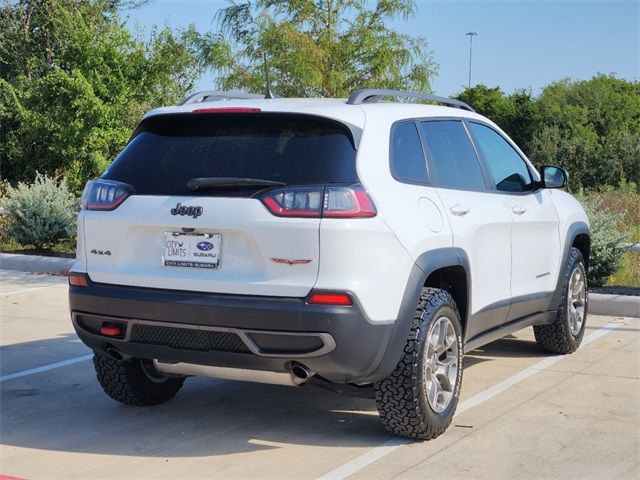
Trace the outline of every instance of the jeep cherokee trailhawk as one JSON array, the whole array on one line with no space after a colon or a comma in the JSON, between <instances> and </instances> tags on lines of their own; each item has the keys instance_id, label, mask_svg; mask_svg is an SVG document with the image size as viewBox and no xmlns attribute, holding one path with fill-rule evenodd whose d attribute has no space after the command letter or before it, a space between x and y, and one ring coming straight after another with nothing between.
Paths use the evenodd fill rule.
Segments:
<instances>
[{"instance_id":1,"label":"jeep cherokee trailhawk","mask_svg":"<svg viewBox=\"0 0 640 480\"><path fill-rule=\"evenodd\" d=\"M531 325L538 345L550 353L571 354L582 341L587 313L586 273L590 246L588 221L578 201L563 191L568 175L561 167L543 166L540 174L501 129L462 102L411 92L367 89L354 92L348 99L265 99L258 95L211 92L196 93L179 106L160 108L146 114L122 152L99 179L86 184L79 213L77 258L69 277L71 318L78 335L93 351L97 377L108 396L128 405L156 405L171 399L190 375L300 386L310 382L337 391L374 398L384 427L395 434L424 440L439 436L450 424L460 395L463 353ZM381 102L402 96L440 104Z\"/></svg>"}]
</instances>

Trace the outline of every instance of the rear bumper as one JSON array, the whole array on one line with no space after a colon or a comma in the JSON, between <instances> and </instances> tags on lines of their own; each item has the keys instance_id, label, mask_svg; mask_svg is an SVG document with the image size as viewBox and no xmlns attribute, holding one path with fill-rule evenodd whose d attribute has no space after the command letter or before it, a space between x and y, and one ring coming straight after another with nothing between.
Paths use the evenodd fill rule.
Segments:
<instances>
[{"instance_id":1,"label":"rear bumper","mask_svg":"<svg viewBox=\"0 0 640 480\"><path fill-rule=\"evenodd\" d=\"M305 299L293 298L227 295L98 284L90 282L87 287L70 286L69 299L73 324L80 339L91 348L99 352L114 348L124 355L157 359L163 362L182 362L225 367L286 372L293 361L300 363L331 382L364 384L374 382L387 376L395 367L406 338L403 322L374 323L369 320L357 300L349 307L306 304ZM100 335L100 327L104 322L121 326L121 339Z\"/></svg>"}]
</instances>

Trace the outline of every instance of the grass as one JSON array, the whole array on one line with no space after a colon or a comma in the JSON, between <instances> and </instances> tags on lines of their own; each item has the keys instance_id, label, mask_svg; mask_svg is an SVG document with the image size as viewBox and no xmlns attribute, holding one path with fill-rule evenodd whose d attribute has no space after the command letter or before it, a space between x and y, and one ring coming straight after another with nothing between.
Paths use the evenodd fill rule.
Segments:
<instances>
[{"instance_id":1,"label":"grass","mask_svg":"<svg viewBox=\"0 0 640 480\"><path fill-rule=\"evenodd\" d=\"M0 238L0 252L7 253L11 253L52 256L64 256L75 257L76 243L75 239L72 239L54 244L46 248L37 248L32 245L21 245L11 239Z\"/></svg>"},{"instance_id":2,"label":"grass","mask_svg":"<svg viewBox=\"0 0 640 480\"><path fill-rule=\"evenodd\" d=\"M607 284L613 286L621 286L640 287L640 252L628 252L623 257L617 271L609 277Z\"/></svg>"},{"instance_id":3,"label":"grass","mask_svg":"<svg viewBox=\"0 0 640 480\"><path fill-rule=\"evenodd\" d=\"M612 212L623 214L618 228L627 234L627 243L640 243L640 194L635 191L608 190L603 192L592 192L587 195L587 198L599 198L602 202L603 207ZM616 272L608 278L607 285L616 286L621 286L640 287L640 252L634 251L629 251L623 256Z\"/></svg>"}]
</instances>

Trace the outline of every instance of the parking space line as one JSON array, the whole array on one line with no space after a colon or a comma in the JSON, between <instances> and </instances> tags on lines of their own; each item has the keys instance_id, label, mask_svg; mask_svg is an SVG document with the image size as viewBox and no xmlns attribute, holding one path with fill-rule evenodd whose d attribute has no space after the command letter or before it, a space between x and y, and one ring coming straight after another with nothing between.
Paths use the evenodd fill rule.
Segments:
<instances>
[{"instance_id":1,"label":"parking space line","mask_svg":"<svg viewBox=\"0 0 640 480\"><path fill-rule=\"evenodd\" d=\"M51 288L68 286L66 282L62 284L51 285L47 286L35 287L23 289L0 293L0 297L6 296L23 293L41 290Z\"/></svg>"},{"instance_id":2,"label":"parking space line","mask_svg":"<svg viewBox=\"0 0 640 480\"><path fill-rule=\"evenodd\" d=\"M567 356L558 355L546 358L530 366L510 377L467 399L458 405L454 418L468 410L483 403L537 373L555 364ZM343 480L403 446L413 442L412 440L395 437L370 450L341 466L321 476L317 480ZM613 322L600 328L584 338L581 345L588 345L624 324Z\"/></svg>"},{"instance_id":3,"label":"parking space line","mask_svg":"<svg viewBox=\"0 0 640 480\"><path fill-rule=\"evenodd\" d=\"M26 376L39 373L58 368L78 363L89 360L93 357L93 354L90 354L78 357L77 357L63 361L54 363L31 369L2 376L0 376L0 382L2 382Z\"/></svg>"}]
</instances>

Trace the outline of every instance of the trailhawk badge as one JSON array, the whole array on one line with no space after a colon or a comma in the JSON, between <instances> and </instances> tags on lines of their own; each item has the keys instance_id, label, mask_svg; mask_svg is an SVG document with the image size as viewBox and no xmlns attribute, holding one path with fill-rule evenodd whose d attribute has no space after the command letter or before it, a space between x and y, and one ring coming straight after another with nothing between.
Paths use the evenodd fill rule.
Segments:
<instances>
[{"instance_id":1,"label":"trailhawk badge","mask_svg":"<svg viewBox=\"0 0 640 480\"><path fill-rule=\"evenodd\" d=\"M169 212L173 215L181 215L183 216L185 215L192 216L194 219L203 214L203 207L199 206L182 206L181 203L177 203L176 207L172 208Z\"/></svg>"}]
</instances>

